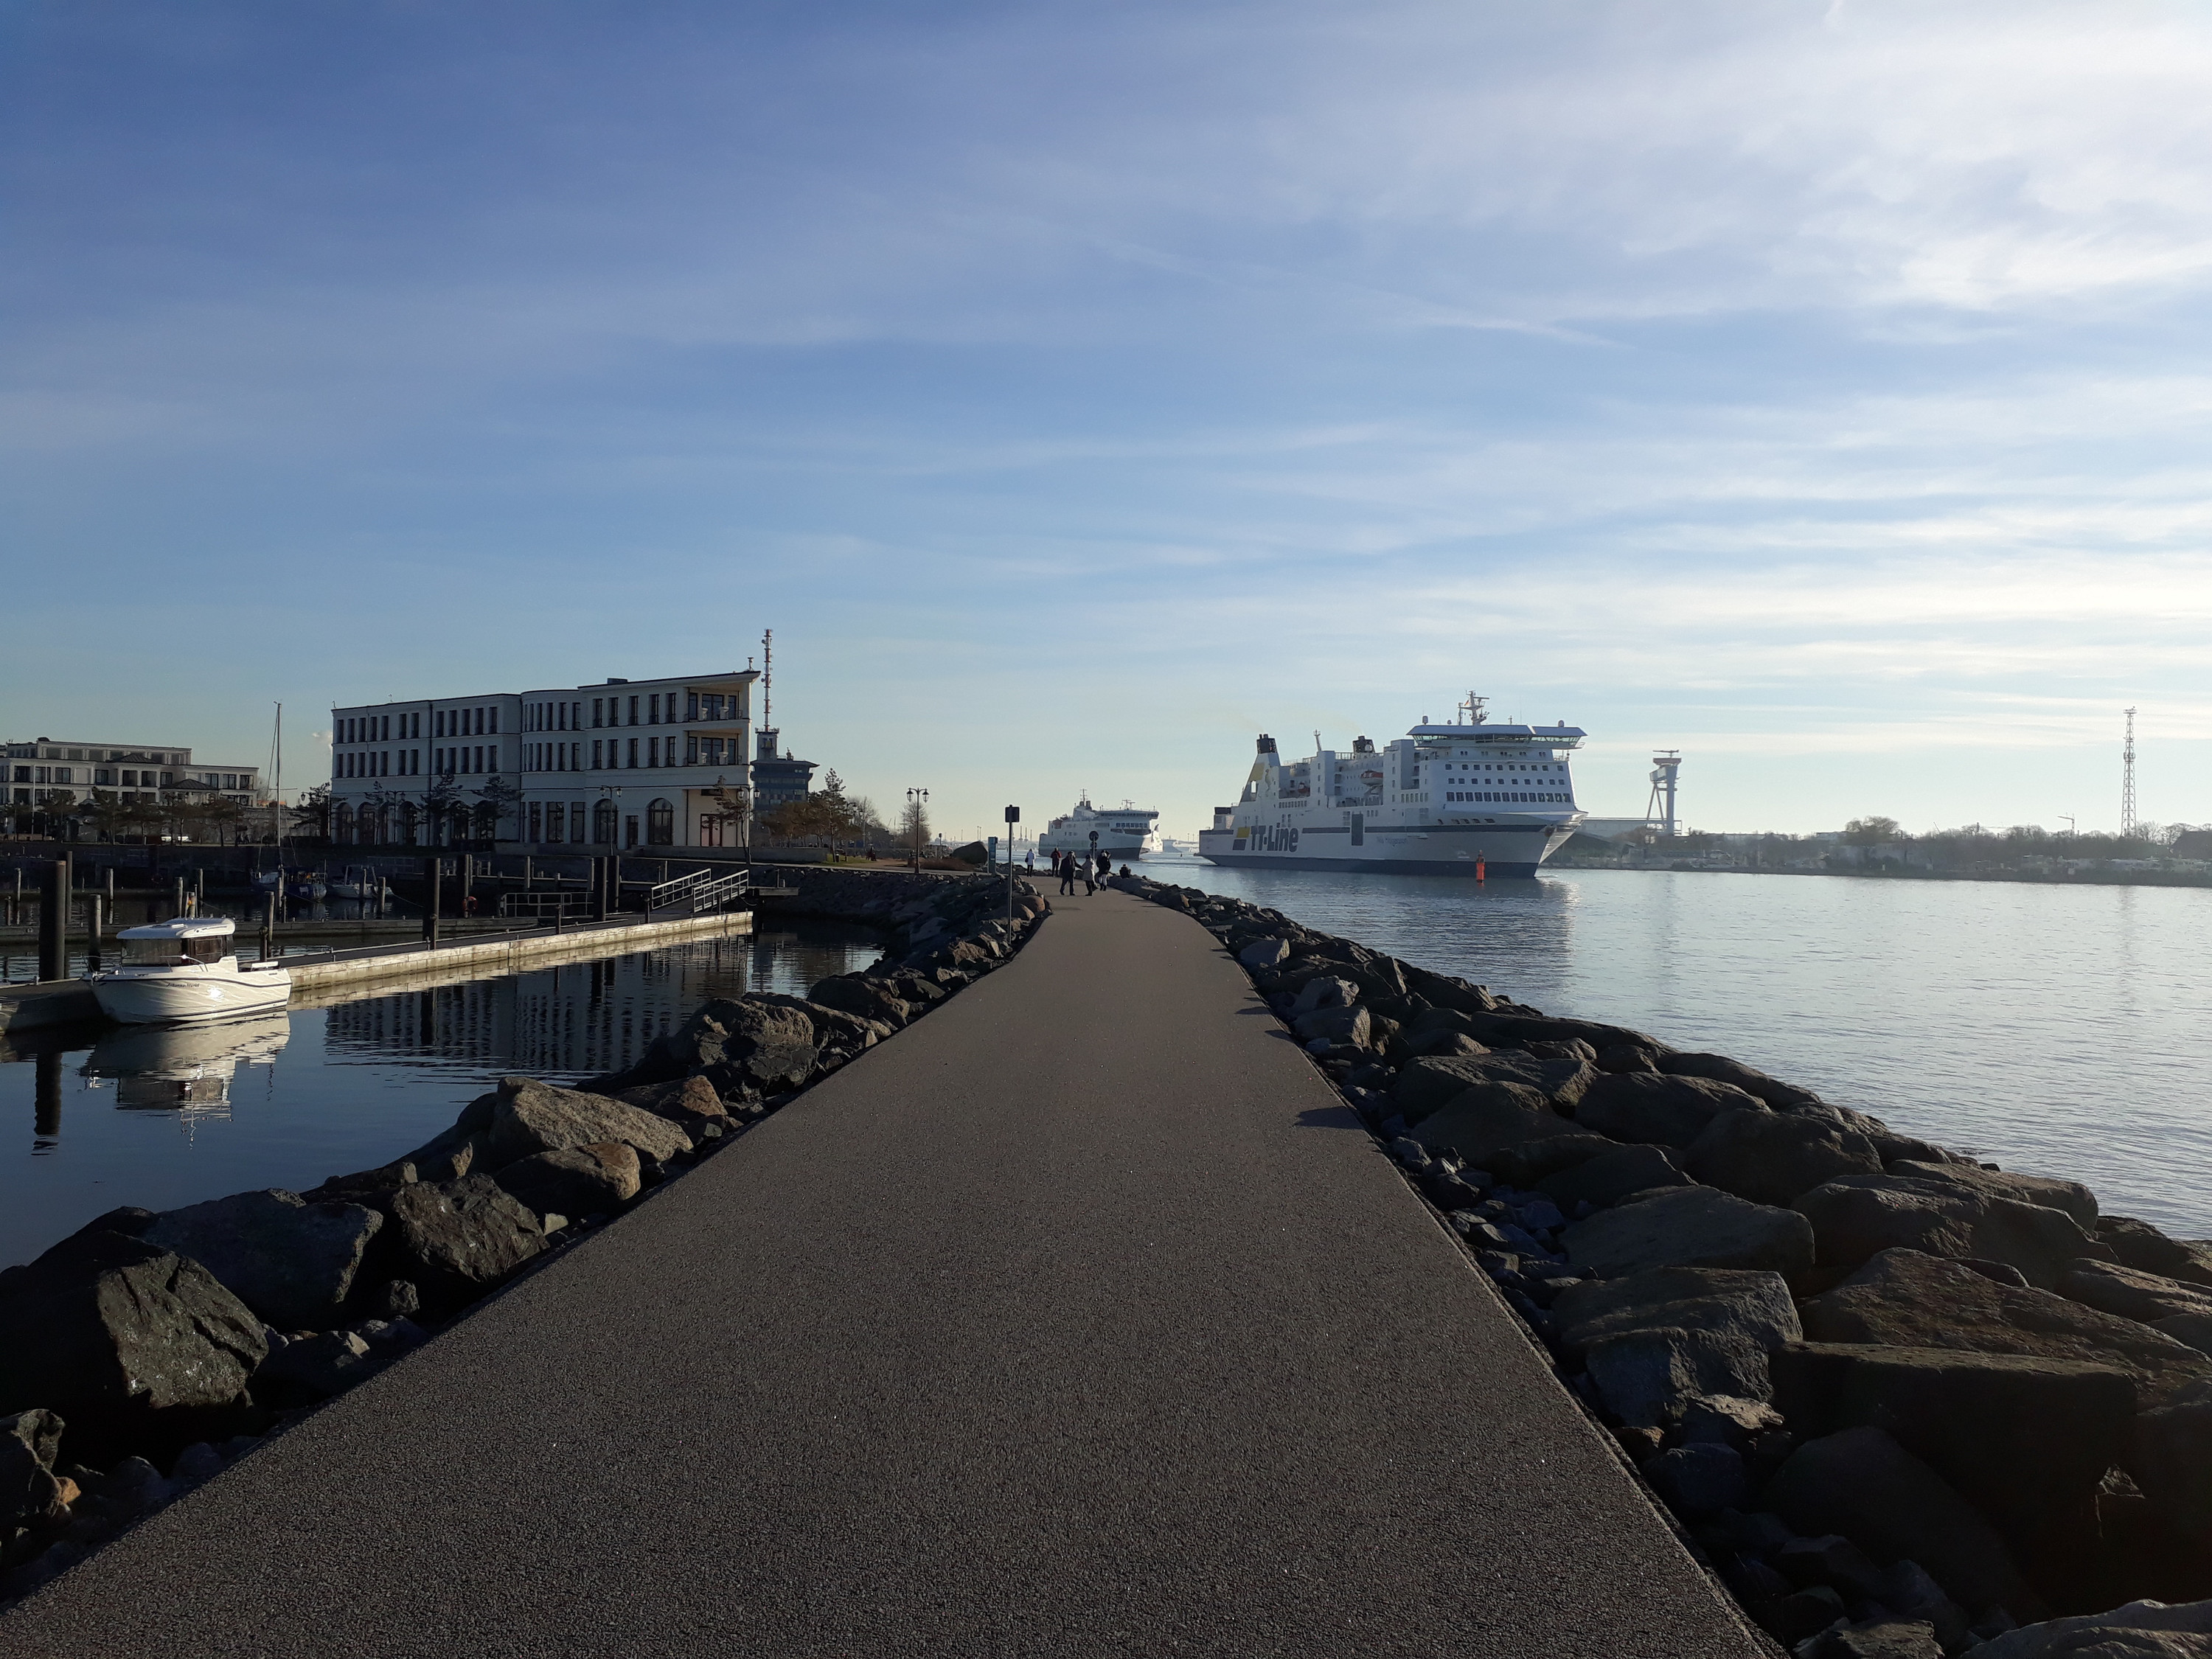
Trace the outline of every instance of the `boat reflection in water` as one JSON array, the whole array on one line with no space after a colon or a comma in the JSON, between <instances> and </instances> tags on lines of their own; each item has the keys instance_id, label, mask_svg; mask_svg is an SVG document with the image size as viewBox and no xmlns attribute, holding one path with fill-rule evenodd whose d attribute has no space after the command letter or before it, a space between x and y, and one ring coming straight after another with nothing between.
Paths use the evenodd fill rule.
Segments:
<instances>
[{"instance_id":1,"label":"boat reflection in water","mask_svg":"<svg viewBox=\"0 0 2212 1659\"><path fill-rule=\"evenodd\" d=\"M270 1066L290 1037L290 1018L286 1012L274 1012L207 1024L125 1027L106 1032L94 1046L79 1073L96 1088L102 1079L114 1081L118 1109L174 1111L183 1121L229 1115L229 1089L240 1066Z\"/></svg>"}]
</instances>

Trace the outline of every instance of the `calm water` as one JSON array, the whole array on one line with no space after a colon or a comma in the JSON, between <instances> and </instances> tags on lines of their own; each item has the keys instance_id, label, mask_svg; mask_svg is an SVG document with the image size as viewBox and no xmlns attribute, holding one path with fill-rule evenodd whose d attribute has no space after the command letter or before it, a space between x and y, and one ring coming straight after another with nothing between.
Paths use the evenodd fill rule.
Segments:
<instances>
[{"instance_id":1,"label":"calm water","mask_svg":"<svg viewBox=\"0 0 2212 1659\"><path fill-rule=\"evenodd\" d=\"M1886 1118L1893 1127L2019 1170L2086 1181L2108 1210L2138 1216L2187 1237L2212 1235L2212 1019L2207 1019L2212 893L2200 890L1764 877L1685 872L1564 871L1519 882L1223 870L1193 861L1146 860L1146 874L1255 902L1430 968L1465 976L1550 1012L1615 1022L1648 1030L1679 1048L1719 1051Z\"/></svg>"},{"instance_id":2,"label":"calm water","mask_svg":"<svg viewBox=\"0 0 2212 1659\"><path fill-rule=\"evenodd\" d=\"M562 1079L619 1068L709 999L757 989L801 994L819 978L868 966L880 953L871 934L829 924L769 927L751 938L714 940L422 991L380 995L195 1028L110 1027L61 1036L74 1048L0 1055L0 1120L18 1125L12 1149L0 1158L0 1264L26 1260L89 1218L123 1203L161 1209L261 1186L304 1189L331 1175L381 1164L427 1139L500 1077L514 1072Z\"/></svg>"}]
</instances>

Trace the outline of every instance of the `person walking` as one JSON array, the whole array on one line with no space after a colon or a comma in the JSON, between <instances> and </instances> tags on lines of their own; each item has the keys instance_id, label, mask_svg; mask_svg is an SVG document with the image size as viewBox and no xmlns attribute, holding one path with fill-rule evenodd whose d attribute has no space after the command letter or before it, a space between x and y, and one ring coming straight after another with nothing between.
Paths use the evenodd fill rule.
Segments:
<instances>
[{"instance_id":1,"label":"person walking","mask_svg":"<svg viewBox=\"0 0 2212 1659\"><path fill-rule=\"evenodd\" d=\"M1103 850L1096 854L1097 879L1102 884L1108 879L1111 873L1111 856Z\"/></svg>"},{"instance_id":2,"label":"person walking","mask_svg":"<svg viewBox=\"0 0 2212 1659\"><path fill-rule=\"evenodd\" d=\"M1087 855L1078 862L1086 896L1095 895L1096 890L1093 866Z\"/></svg>"},{"instance_id":3,"label":"person walking","mask_svg":"<svg viewBox=\"0 0 2212 1659\"><path fill-rule=\"evenodd\" d=\"M1073 896L1075 871L1074 860L1073 853L1062 853L1058 862L1058 872L1060 880L1060 891L1061 895Z\"/></svg>"}]
</instances>

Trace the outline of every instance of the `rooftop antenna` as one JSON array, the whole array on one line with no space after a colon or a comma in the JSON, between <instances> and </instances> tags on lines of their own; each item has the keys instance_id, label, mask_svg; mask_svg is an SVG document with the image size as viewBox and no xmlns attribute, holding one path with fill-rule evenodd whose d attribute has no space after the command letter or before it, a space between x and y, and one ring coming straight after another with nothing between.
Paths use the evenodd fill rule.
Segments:
<instances>
[{"instance_id":1,"label":"rooftop antenna","mask_svg":"<svg viewBox=\"0 0 2212 1659\"><path fill-rule=\"evenodd\" d=\"M763 632L762 659L763 709L761 725L764 727L772 727L772 629Z\"/></svg>"},{"instance_id":2,"label":"rooftop antenna","mask_svg":"<svg viewBox=\"0 0 2212 1659\"><path fill-rule=\"evenodd\" d=\"M1647 803L1646 822L1656 819L1662 838L1671 840L1678 835L1676 818L1677 773L1681 761L1678 750L1669 750L1655 754L1650 778L1651 790Z\"/></svg>"},{"instance_id":3,"label":"rooftop antenna","mask_svg":"<svg viewBox=\"0 0 2212 1659\"><path fill-rule=\"evenodd\" d=\"M2134 729L2136 708L2130 707L2125 710L2126 721L2124 760L2120 833L2124 838L2132 838L2137 831L2136 773L2136 754Z\"/></svg>"}]
</instances>

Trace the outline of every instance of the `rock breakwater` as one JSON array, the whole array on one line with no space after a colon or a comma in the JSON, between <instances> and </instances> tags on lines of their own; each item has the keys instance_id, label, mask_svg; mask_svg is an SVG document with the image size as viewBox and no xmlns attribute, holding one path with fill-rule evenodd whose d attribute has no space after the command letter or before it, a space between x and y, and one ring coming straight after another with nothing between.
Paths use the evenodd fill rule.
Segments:
<instances>
[{"instance_id":1,"label":"rock breakwater","mask_svg":"<svg viewBox=\"0 0 2212 1659\"><path fill-rule=\"evenodd\" d=\"M447 1131L383 1166L331 1177L313 1190L244 1192L161 1213L120 1207L26 1263L0 1272L0 1606L20 1597L308 1411L385 1370L487 1295L586 1237L835 1071L1011 958L1050 908L1026 880L808 870L790 907L874 927L887 952L870 970L825 979L803 998L763 993L708 1002L623 1072L562 1085L513 1076L471 1102Z\"/></svg>"},{"instance_id":2,"label":"rock breakwater","mask_svg":"<svg viewBox=\"0 0 2212 1659\"><path fill-rule=\"evenodd\" d=\"M1911 1136L1729 1057L1689 1052L1626 1027L1555 1017L1232 899L1129 876L1114 885L1192 916L1214 935L1479 1265L1741 1606L1800 1659L2212 1655L2212 1247L2101 1210L2081 1184L2014 1173Z\"/></svg>"}]
</instances>

